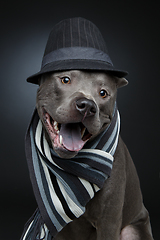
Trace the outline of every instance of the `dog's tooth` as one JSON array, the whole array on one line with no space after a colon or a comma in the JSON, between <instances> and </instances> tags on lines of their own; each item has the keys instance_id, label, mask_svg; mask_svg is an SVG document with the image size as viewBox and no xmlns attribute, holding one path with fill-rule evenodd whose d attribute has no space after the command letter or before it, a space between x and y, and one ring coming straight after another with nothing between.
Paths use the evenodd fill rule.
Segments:
<instances>
[{"instance_id":1,"label":"dog's tooth","mask_svg":"<svg viewBox=\"0 0 160 240\"><path fill-rule=\"evenodd\" d=\"M86 128L84 127L81 132L81 137L83 138Z\"/></svg>"},{"instance_id":2,"label":"dog's tooth","mask_svg":"<svg viewBox=\"0 0 160 240\"><path fill-rule=\"evenodd\" d=\"M53 127L56 127L58 126L58 124L55 120L53 125L55 126Z\"/></svg>"},{"instance_id":3,"label":"dog's tooth","mask_svg":"<svg viewBox=\"0 0 160 240\"><path fill-rule=\"evenodd\" d=\"M60 135L59 138L60 143L62 146L62 142L63 140L62 135Z\"/></svg>"},{"instance_id":4,"label":"dog's tooth","mask_svg":"<svg viewBox=\"0 0 160 240\"><path fill-rule=\"evenodd\" d=\"M54 121L54 129L58 131L59 130L58 127L58 122Z\"/></svg>"}]
</instances>

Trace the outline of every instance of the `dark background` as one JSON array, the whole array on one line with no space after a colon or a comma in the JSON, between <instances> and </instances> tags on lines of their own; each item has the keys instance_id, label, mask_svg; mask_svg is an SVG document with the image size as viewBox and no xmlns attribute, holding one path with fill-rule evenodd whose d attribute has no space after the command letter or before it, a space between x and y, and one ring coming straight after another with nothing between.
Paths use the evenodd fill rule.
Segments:
<instances>
[{"instance_id":1,"label":"dark background","mask_svg":"<svg viewBox=\"0 0 160 240\"><path fill-rule=\"evenodd\" d=\"M110 56L115 66L129 71L129 84L126 88L119 89L118 100L118 104L121 115L121 135L127 145L135 163L139 176L145 205L150 212L151 222L155 240L159 240L160 193L159 176L160 144L159 135L160 137L159 112L160 105L159 96L160 90L159 77L160 35L159 2L122 0L116 1L74 1L51 1L47 0L43 1L13 1L1 1L0 8L0 33L1 37L0 50L0 110L1 114L0 121L0 185L0 193L1 191L0 204L1 208L0 213L0 237L4 240L18 240L23 230L23 226L36 208L36 203L33 195L26 162L24 150L24 140L25 132L35 105L35 100L37 87L24 81L27 77L39 71L44 50L49 33L53 26L62 19L80 16L88 19L94 22L99 28L106 40Z\"/></svg>"}]
</instances>

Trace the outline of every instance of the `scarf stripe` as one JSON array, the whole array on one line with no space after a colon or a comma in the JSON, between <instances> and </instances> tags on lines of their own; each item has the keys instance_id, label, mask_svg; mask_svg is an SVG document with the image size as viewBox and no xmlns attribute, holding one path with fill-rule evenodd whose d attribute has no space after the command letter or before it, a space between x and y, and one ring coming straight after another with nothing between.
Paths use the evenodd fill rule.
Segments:
<instances>
[{"instance_id":1,"label":"scarf stripe","mask_svg":"<svg viewBox=\"0 0 160 240\"><path fill-rule=\"evenodd\" d=\"M75 218L77 217L72 213L72 212L69 207L62 193L58 184L58 180L56 178L52 173L51 175L52 181L54 185L54 188L55 192L59 199L66 214L69 218L73 220Z\"/></svg>"},{"instance_id":2,"label":"scarf stripe","mask_svg":"<svg viewBox=\"0 0 160 240\"><path fill-rule=\"evenodd\" d=\"M26 154L32 183L35 196L38 204L38 208L35 213L25 226L23 235L22 235L21 240L31 240L40 239L49 240L62 230L63 227L74 219L80 217L85 211L85 207L88 201L90 201L94 196L94 194L102 188L105 181L110 176L114 158L113 156L117 147L120 127L120 119L118 110L115 105L112 121L108 128L91 142L87 143L83 149L72 159L62 159L50 148L46 139L41 120L40 120L36 110L34 113L26 137Z\"/></svg>"}]
</instances>

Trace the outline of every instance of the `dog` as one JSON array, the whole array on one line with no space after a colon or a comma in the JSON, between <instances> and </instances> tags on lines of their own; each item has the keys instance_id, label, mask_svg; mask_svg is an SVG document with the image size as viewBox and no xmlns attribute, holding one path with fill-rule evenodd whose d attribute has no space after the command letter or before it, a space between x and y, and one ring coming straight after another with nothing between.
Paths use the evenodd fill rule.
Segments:
<instances>
[{"instance_id":1,"label":"dog","mask_svg":"<svg viewBox=\"0 0 160 240\"><path fill-rule=\"evenodd\" d=\"M128 84L126 71L115 68L108 54L104 40L98 28L88 20L81 18L65 19L57 24L51 32L46 47L42 62L41 70L27 79L28 82L39 85L37 92L36 109L34 113L26 135L26 153L32 185L38 206L37 210L26 224L21 240L49 239L64 240L153 240L148 211L144 206L139 181L135 167L129 152L119 134L120 124L120 118L117 106L117 89Z\"/></svg>"},{"instance_id":2,"label":"dog","mask_svg":"<svg viewBox=\"0 0 160 240\"><path fill-rule=\"evenodd\" d=\"M46 74L41 77L40 84L37 94L37 104L38 113L43 124L49 144L58 154L61 158L71 158L75 156L86 140L90 141L102 132L111 122L117 94L117 88L121 87L127 84L127 80L110 76L103 72L95 72L75 70L70 71L56 72L52 74ZM56 240L68 239L85 240L102 240L106 239L123 240L138 240L142 239L149 240L153 239L152 237L148 213L143 204L138 177L130 155L125 145L119 136L118 145L114 159L114 164L111 176L105 183L103 189L96 193L94 197L87 205L84 215L70 223L57 235ZM83 137L85 141L73 138L74 143L67 145L68 138L73 136L65 136L58 134L61 125L68 126L67 133L72 133L72 123L83 124L86 134L84 133Z\"/></svg>"}]
</instances>

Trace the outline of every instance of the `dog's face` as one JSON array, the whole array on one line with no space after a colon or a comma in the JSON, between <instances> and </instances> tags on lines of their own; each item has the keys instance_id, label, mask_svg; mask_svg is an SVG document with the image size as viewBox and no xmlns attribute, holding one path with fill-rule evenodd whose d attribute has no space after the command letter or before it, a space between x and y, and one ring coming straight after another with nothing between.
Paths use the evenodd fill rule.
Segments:
<instances>
[{"instance_id":1,"label":"dog's face","mask_svg":"<svg viewBox=\"0 0 160 240\"><path fill-rule=\"evenodd\" d=\"M127 84L127 82L124 78L120 79L110 76L103 72L85 71L73 70L71 71L55 72L51 74L46 74L41 77L40 82L40 86L37 93L37 109L45 130L47 140L60 157L65 158L72 158L81 150L86 142L95 137L109 125L111 121L116 98L117 88Z\"/></svg>"}]
</instances>

